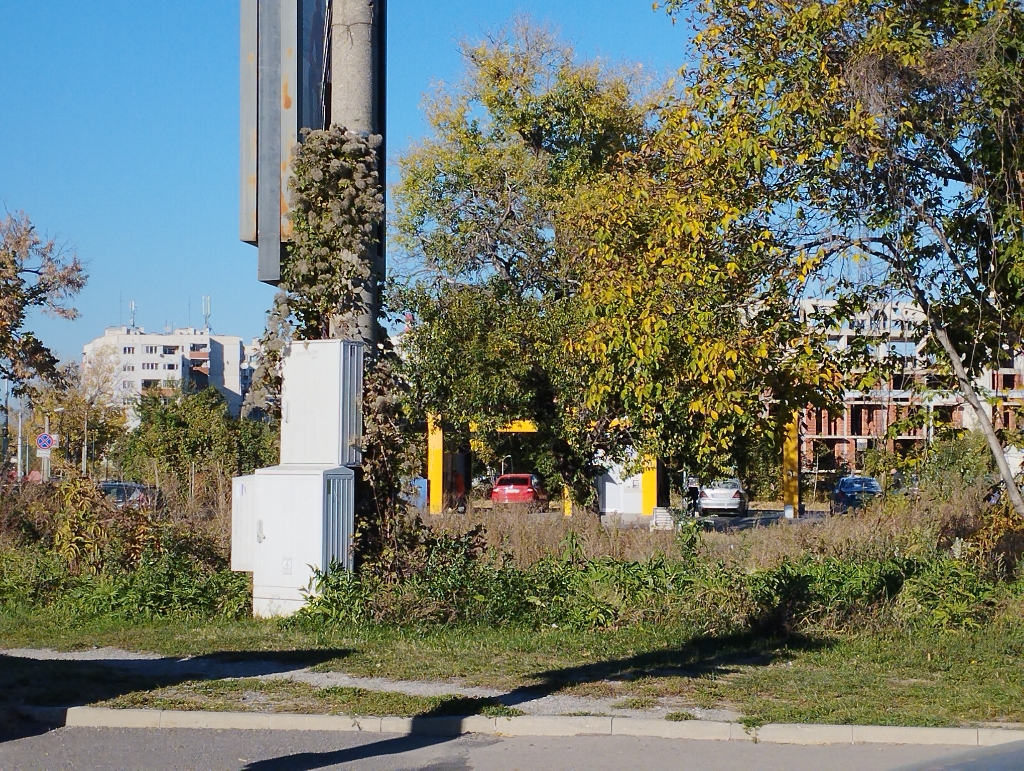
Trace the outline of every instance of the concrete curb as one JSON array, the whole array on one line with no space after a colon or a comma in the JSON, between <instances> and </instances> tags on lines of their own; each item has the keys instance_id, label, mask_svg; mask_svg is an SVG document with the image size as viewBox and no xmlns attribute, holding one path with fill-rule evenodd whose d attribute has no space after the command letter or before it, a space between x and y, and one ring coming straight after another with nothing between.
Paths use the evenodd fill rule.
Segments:
<instances>
[{"instance_id":1,"label":"concrete curb","mask_svg":"<svg viewBox=\"0 0 1024 771\"><path fill-rule=\"evenodd\" d=\"M69 727L140 728L179 728L364 732L405 735L457 736L470 733L510 736L555 736L610 735L713 741L742 741L781 744L819 745L834 744L889 744L991 746L1024 740L1024 730L977 728L946 728L801 724L768 724L748 730L738 723L693 720L676 722L664 720L600 716L440 717L407 718L393 717L360 717L274 713L220 712L73 707L66 710L48 710L47 718L63 713L60 722Z\"/></svg>"}]
</instances>

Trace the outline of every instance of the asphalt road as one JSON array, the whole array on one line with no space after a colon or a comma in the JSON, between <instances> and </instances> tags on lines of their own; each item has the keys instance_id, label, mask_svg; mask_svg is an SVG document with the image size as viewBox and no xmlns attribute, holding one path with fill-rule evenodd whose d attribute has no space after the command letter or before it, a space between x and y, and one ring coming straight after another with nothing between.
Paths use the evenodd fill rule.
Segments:
<instances>
[{"instance_id":1,"label":"asphalt road","mask_svg":"<svg viewBox=\"0 0 1024 771\"><path fill-rule=\"evenodd\" d=\"M767 526L780 521L795 525L814 524L821 522L826 518L827 513L814 511L806 513L798 519L786 520L782 510L751 510L748 515L743 517L714 515L698 518L705 528L720 531L749 529L760 526Z\"/></svg>"},{"instance_id":2,"label":"asphalt road","mask_svg":"<svg viewBox=\"0 0 1024 771\"><path fill-rule=\"evenodd\" d=\"M266 771L278 770L349 769L448 771L563 771L588 771L656 769L715 771L744 769L796 771L886 769L1001 771L1024 768L1024 743L987 750L926 746L839 745L810 747L732 742L705 742L627 737L507 738L473 735L455 739L338 733L64 728L0 743L0 769L74 769L84 771L92 769L182 769Z\"/></svg>"}]
</instances>

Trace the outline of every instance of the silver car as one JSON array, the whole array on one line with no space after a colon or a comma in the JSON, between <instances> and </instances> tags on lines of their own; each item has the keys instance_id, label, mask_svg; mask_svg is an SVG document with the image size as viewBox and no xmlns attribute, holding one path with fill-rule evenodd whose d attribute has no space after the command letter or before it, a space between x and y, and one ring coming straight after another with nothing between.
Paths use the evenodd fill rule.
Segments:
<instances>
[{"instance_id":1,"label":"silver car","mask_svg":"<svg viewBox=\"0 0 1024 771\"><path fill-rule=\"evenodd\" d=\"M698 499L698 505L701 515L712 513L727 514L741 516L745 516L748 508L748 496L738 478L730 478L716 481L712 484L701 487Z\"/></svg>"}]
</instances>

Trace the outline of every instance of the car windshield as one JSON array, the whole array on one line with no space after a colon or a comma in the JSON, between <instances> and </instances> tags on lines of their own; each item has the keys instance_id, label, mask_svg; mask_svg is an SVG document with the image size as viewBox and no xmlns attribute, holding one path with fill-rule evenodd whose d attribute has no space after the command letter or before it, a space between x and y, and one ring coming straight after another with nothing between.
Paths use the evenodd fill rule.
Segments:
<instances>
[{"instance_id":1,"label":"car windshield","mask_svg":"<svg viewBox=\"0 0 1024 771\"><path fill-rule=\"evenodd\" d=\"M740 482L737 478L718 480L711 484L710 489L738 490L742 489Z\"/></svg>"},{"instance_id":2,"label":"car windshield","mask_svg":"<svg viewBox=\"0 0 1024 771\"><path fill-rule=\"evenodd\" d=\"M874 477L859 477L855 478L848 478L841 481L840 488L844 492L862 492L881 493L881 488L879 483Z\"/></svg>"},{"instance_id":3,"label":"car windshield","mask_svg":"<svg viewBox=\"0 0 1024 771\"><path fill-rule=\"evenodd\" d=\"M532 478L528 475L506 475L499 477L496 483L496 486L528 486Z\"/></svg>"}]
</instances>

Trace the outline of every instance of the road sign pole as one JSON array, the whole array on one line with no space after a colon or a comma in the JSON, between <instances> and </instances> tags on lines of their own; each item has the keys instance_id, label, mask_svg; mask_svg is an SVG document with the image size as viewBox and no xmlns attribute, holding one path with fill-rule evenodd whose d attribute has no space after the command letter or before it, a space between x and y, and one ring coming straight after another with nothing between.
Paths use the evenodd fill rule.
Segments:
<instances>
[{"instance_id":1,"label":"road sign pole","mask_svg":"<svg viewBox=\"0 0 1024 771\"><path fill-rule=\"evenodd\" d=\"M50 458L47 456L41 458L41 477L43 482L48 482L50 478ZM48 414L44 416L44 434L49 435L50 431Z\"/></svg>"}]
</instances>

